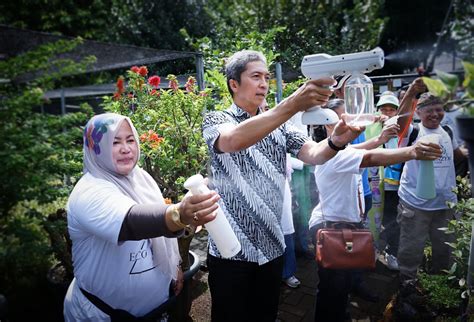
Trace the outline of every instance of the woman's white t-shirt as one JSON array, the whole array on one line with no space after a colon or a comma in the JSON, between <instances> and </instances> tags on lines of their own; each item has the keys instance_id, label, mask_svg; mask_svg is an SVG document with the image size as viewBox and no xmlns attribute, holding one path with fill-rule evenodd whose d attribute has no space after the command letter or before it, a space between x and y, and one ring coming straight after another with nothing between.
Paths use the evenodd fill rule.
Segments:
<instances>
[{"instance_id":1,"label":"woman's white t-shirt","mask_svg":"<svg viewBox=\"0 0 474 322\"><path fill-rule=\"evenodd\" d=\"M309 223L309 228L323 221L323 212L325 221L361 222L360 214L359 201L363 212L365 208L360 166L362 161L365 150L352 148L349 146L344 150L337 153L332 159L328 160L325 164L316 166L314 174L319 193L320 202L313 210Z\"/></svg>"},{"instance_id":2,"label":"woman's white t-shirt","mask_svg":"<svg viewBox=\"0 0 474 322\"><path fill-rule=\"evenodd\" d=\"M136 316L144 315L168 299L171 277L163 274L153 262L152 243L150 239L135 241L118 242L118 237L124 217L136 202L122 193L115 185L105 180L96 178L89 174L85 174L79 181L70 197L68 205L68 227L73 249L74 273L78 286L98 297L112 307L125 310Z\"/></svg>"}]
</instances>

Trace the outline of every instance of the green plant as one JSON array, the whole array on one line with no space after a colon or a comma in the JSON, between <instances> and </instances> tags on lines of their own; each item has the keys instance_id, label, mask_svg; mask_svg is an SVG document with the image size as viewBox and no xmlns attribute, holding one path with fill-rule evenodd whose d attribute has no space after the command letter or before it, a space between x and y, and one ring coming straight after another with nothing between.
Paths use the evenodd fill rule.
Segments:
<instances>
[{"instance_id":1,"label":"green plant","mask_svg":"<svg viewBox=\"0 0 474 322\"><path fill-rule=\"evenodd\" d=\"M456 94L460 83L457 75L447 73L437 70L435 71L439 79L432 79L427 77L423 77L423 81L427 86L430 92L434 95L442 98L446 100L445 106L447 107L453 104L457 104L463 108L466 114L474 117L474 64L466 61L463 62L464 72L464 80L461 85L464 87L465 91L461 98L456 98Z\"/></svg>"},{"instance_id":2,"label":"green plant","mask_svg":"<svg viewBox=\"0 0 474 322\"><path fill-rule=\"evenodd\" d=\"M292 69L297 70L304 55L324 52L331 54L364 50L369 50L377 45L387 18L380 17L380 12L383 4L382 0L360 1L296 1L280 0L276 1L262 0L257 1L237 0L211 0L206 2L206 7L212 28L205 38L189 37L187 33L183 33L187 41L197 50L204 52L205 56L212 62L220 62L210 57L226 57L230 53L243 49L251 49L262 50L270 62L278 59ZM274 54L274 60L269 54L270 49ZM206 65L206 69L211 69L216 66Z\"/></svg>"},{"instance_id":3,"label":"green plant","mask_svg":"<svg viewBox=\"0 0 474 322\"><path fill-rule=\"evenodd\" d=\"M455 281L456 286L461 292L462 297L465 298L472 296L472 290L470 291L466 283L466 279L468 272L468 266L471 241L472 225L474 221L474 198L470 197L470 190L469 177L457 178L458 183L455 191L458 196L458 201L456 204L450 203L449 206L455 210L458 215L458 219L454 219L449 222L448 226L445 230L446 233L455 234L455 241L448 244L452 249L452 254L454 261L453 265L448 271L449 279Z\"/></svg>"},{"instance_id":4,"label":"green plant","mask_svg":"<svg viewBox=\"0 0 474 322\"><path fill-rule=\"evenodd\" d=\"M447 275L430 275L425 273L421 273L418 275L420 284L425 294L427 294L427 302L434 310L439 311L444 311L455 310L459 307L461 303L460 290L452 285L452 281L449 279Z\"/></svg>"},{"instance_id":5,"label":"green plant","mask_svg":"<svg viewBox=\"0 0 474 322\"><path fill-rule=\"evenodd\" d=\"M201 128L203 113L213 107L214 101L210 96L208 90L200 92L196 89L194 77L190 77L185 85L185 90L181 89L174 75L169 75L169 90L157 89L161 79L157 76L148 77L148 69L144 66L139 68L135 66L127 72L127 85L124 84L124 78L120 78L117 82L117 91L114 96L104 98L103 106L105 110L121 114L130 117L137 130L140 137L142 154L141 163L145 170L151 174L162 190L164 196L176 202L182 194L184 182L189 176L204 171L207 160L207 148L201 134Z\"/></svg>"},{"instance_id":6,"label":"green plant","mask_svg":"<svg viewBox=\"0 0 474 322\"><path fill-rule=\"evenodd\" d=\"M461 306L461 302L469 303L473 293L468 287L466 282L470 252L472 225L474 221L474 198L471 197L471 190L469 176L463 177L457 176L457 185L453 190L456 194L458 198L458 203L449 203L449 206L455 210L456 214L456 218L450 221L447 227L441 228L445 233L454 235L454 241L447 244L452 248L452 255L453 263L451 267L442 274L432 275L422 272L417 275L427 297L429 305L434 309L438 311L453 311ZM426 261L425 265L429 267L431 264L432 250L429 244L424 251Z\"/></svg>"},{"instance_id":7,"label":"green plant","mask_svg":"<svg viewBox=\"0 0 474 322\"><path fill-rule=\"evenodd\" d=\"M25 201L19 202L11 209L6 217L0 218L0 270L3 274L0 278L0 285L7 294L11 292L18 292L18 289L26 289L30 288L41 280L45 278L47 271L56 260L54 257L48 234L43 228L48 215L65 206L66 198L60 198L50 203L40 203L36 200Z\"/></svg>"},{"instance_id":8,"label":"green plant","mask_svg":"<svg viewBox=\"0 0 474 322\"><path fill-rule=\"evenodd\" d=\"M38 303L45 304L46 298L38 299L39 291L45 297L46 274L53 263L57 262L49 236L44 225L47 216L65 205L65 199L75 181L82 174L82 132L81 127L92 113L92 109L87 105L82 105L80 111L63 116L38 112L42 106L47 107L49 102L43 97L45 92L58 86L65 76L82 72L95 60L91 56L79 62L61 58L61 54L69 52L82 42L81 38L70 41L61 41L43 45L21 55L0 62L0 112L0 157L2 162L0 198L0 288L9 300L11 321L32 319L17 317L48 308L38 309ZM35 75L34 79L26 82L20 80L26 74Z\"/></svg>"},{"instance_id":9,"label":"green plant","mask_svg":"<svg viewBox=\"0 0 474 322\"><path fill-rule=\"evenodd\" d=\"M74 181L82 172L81 152L82 146L82 132L80 128L92 113L91 108L83 104L79 113L71 113L64 116L37 112L39 108L48 103L43 96L46 91L53 88L64 76L84 71L94 60L91 56L80 62L58 58L60 54L70 51L82 42L81 38L70 41L61 41L40 46L34 50L13 58L0 62L0 77L8 82L0 82L0 156L2 163L0 197L0 214L6 216L11 208L21 200L36 200L40 202L50 202L58 197L67 195ZM26 73L38 75L35 79L29 82L21 82L17 79Z\"/></svg>"}]
</instances>

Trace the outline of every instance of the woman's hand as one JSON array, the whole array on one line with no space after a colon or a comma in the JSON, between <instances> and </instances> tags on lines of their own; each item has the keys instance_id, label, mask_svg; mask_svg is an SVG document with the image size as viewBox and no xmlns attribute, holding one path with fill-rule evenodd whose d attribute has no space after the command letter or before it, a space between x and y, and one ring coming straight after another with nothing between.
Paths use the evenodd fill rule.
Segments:
<instances>
[{"instance_id":1,"label":"woman's hand","mask_svg":"<svg viewBox=\"0 0 474 322\"><path fill-rule=\"evenodd\" d=\"M214 219L217 214L218 205L217 202L220 198L216 191L212 191L202 194L196 195L186 194L182 201L177 205L180 213L181 221L185 224L189 224L195 226L203 225L210 221Z\"/></svg>"},{"instance_id":2,"label":"woman's hand","mask_svg":"<svg viewBox=\"0 0 474 322\"><path fill-rule=\"evenodd\" d=\"M442 156L442 151L441 147L437 144L433 143L426 143L419 141L414 145L413 146L412 145L413 149L414 158L418 160L435 160Z\"/></svg>"},{"instance_id":3,"label":"woman's hand","mask_svg":"<svg viewBox=\"0 0 474 322\"><path fill-rule=\"evenodd\" d=\"M351 142L361 134L366 128L362 126L352 126L348 125L345 121L345 114L342 114L341 118L336 125L333 130L331 136L332 141L336 146L341 147Z\"/></svg>"}]
</instances>

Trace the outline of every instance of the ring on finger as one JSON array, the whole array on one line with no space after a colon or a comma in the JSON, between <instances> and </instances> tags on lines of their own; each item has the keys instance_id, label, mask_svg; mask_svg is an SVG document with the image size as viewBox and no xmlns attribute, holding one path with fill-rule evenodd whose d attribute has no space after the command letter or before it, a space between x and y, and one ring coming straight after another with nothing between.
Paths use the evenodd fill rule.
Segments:
<instances>
[{"instance_id":1,"label":"ring on finger","mask_svg":"<svg viewBox=\"0 0 474 322\"><path fill-rule=\"evenodd\" d=\"M193 219L194 221L198 221L199 219L197 215L197 212L194 212L193 215Z\"/></svg>"}]
</instances>

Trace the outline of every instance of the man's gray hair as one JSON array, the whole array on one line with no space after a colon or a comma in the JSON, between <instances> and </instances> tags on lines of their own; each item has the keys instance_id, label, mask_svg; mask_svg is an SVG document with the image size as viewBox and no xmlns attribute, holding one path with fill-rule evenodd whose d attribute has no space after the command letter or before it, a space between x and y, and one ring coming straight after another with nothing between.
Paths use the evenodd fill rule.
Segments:
<instances>
[{"instance_id":1,"label":"man's gray hair","mask_svg":"<svg viewBox=\"0 0 474 322\"><path fill-rule=\"evenodd\" d=\"M225 67L225 71L227 82L228 89L233 97L233 92L230 86L230 79L236 80L240 85L241 79L241 75L246 69L248 63L255 61L260 61L267 64L266 58L261 52L250 50L243 50L233 54L227 61Z\"/></svg>"}]
</instances>

